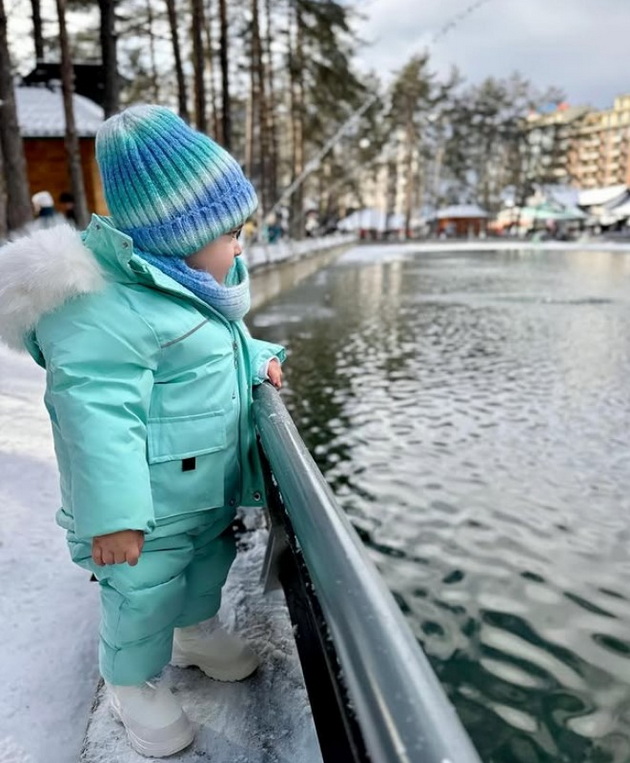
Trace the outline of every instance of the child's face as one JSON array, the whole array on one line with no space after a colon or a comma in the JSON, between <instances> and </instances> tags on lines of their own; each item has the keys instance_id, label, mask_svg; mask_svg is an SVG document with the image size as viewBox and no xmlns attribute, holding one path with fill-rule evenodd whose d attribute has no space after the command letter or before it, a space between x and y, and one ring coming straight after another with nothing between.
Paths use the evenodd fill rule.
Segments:
<instances>
[{"instance_id":1,"label":"child's face","mask_svg":"<svg viewBox=\"0 0 630 763\"><path fill-rule=\"evenodd\" d=\"M208 244L202 249L186 258L186 262L191 268L208 272L220 283L224 283L226 277L234 262L234 258L242 253L242 248L238 239L240 228L221 236Z\"/></svg>"}]
</instances>

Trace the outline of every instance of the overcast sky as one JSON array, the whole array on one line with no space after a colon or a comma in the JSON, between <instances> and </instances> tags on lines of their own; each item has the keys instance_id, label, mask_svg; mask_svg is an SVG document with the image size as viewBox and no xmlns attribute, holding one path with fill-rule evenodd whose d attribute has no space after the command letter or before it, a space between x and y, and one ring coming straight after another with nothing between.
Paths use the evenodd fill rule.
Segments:
<instances>
[{"instance_id":1,"label":"overcast sky","mask_svg":"<svg viewBox=\"0 0 630 763\"><path fill-rule=\"evenodd\" d=\"M609 108L616 94L630 93L630 0L489 0L430 47L435 70L446 73L454 63L470 82L477 82L488 76L505 77L516 69L541 89L553 85L562 89L572 105L589 104L598 108ZM366 18L357 25L363 38L374 42L360 51L361 65L389 73L403 64L413 52L423 50L445 24L464 11L475 0L354 0Z\"/></svg>"}]
</instances>

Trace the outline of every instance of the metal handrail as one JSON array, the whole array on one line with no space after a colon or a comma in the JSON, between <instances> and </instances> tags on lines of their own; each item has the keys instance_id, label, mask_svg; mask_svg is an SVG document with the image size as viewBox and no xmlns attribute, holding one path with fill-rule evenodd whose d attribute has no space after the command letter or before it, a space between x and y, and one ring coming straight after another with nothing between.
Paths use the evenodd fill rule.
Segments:
<instances>
[{"instance_id":1,"label":"metal handrail","mask_svg":"<svg viewBox=\"0 0 630 763\"><path fill-rule=\"evenodd\" d=\"M277 391L268 384L262 384L254 392L254 414L262 448L280 493L286 518L295 534L294 551L302 555L341 670L340 679L347 692L348 705L362 737L358 745L350 744L355 751L354 760L370 760L376 763L480 763L480 759L394 599L308 451ZM324 732L318 728L320 743Z\"/></svg>"}]
</instances>

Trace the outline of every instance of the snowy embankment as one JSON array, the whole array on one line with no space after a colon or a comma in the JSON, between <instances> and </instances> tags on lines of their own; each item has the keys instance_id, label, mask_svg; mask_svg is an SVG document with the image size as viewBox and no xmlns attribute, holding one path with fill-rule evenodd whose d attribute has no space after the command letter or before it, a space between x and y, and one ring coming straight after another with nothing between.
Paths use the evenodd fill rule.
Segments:
<instances>
[{"instance_id":1,"label":"snowy embankment","mask_svg":"<svg viewBox=\"0 0 630 763\"><path fill-rule=\"evenodd\" d=\"M538 242L503 239L472 239L468 240L454 239L438 241L398 241L367 243L357 242L357 249L375 256L379 254L387 255L395 252L414 253L438 253L498 251L533 251L538 252L546 250L551 251L593 251L630 252L630 241L609 241L602 239L589 238L584 240L571 242L548 240ZM344 260L348 259L346 253Z\"/></svg>"},{"instance_id":2,"label":"snowy embankment","mask_svg":"<svg viewBox=\"0 0 630 763\"><path fill-rule=\"evenodd\" d=\"M101 698L97 665L98 586L89 582L88 574L70 563L63 532L55 525L54 516L59 500L57 477L49 425L42 399L45 375L28 356L20 356L0 347L0 584L2 588L0 611L0 671L2 690L0 697L0 763L120 763L146 761L128 748L121 726L114 722ZM162 679L169 681L199 729L196 742L190 749L172 759L184 762L210 759L218 763L320 763L321 759L288 615L281 590L263 596L259 576L267 538L260 513L245 515L248 528L227 584L222 616L227 625L251 639L263 662L255 675L239 685L213 682L195 669L167 668Z\"/></svg>"},{"instance_id":3,"label":"snowy embankment","mask_svg":"<svg viewBox=\"0 0 630 763\"><path fill-rule=\"evenodd\" d=\"M63 533L53 521L58 502L58 481L48 419L42 401L44 374L28 356L17 355L0 346L0 586L2 590L0 601L0 762L5 763L66 763L77 761L98 677L96 662L97 636L97 585L89 583L89 575L70 563Z\"/></svg>"},{"instance_id":4,"label":"snowy embankment","mask_svg":"<svg viewBox=\"0 0 630 763\"><path fill-rule=\"evenodd\" d=\"M281 239L273 244L253 244L245 247L245 255L248 266L251 270L270 264L276 264L318 252L352 243L357 240L355 234L337 234L315 238L309 238L299 241L294 241L287 239Z\"/></svg>"}]
</instances>

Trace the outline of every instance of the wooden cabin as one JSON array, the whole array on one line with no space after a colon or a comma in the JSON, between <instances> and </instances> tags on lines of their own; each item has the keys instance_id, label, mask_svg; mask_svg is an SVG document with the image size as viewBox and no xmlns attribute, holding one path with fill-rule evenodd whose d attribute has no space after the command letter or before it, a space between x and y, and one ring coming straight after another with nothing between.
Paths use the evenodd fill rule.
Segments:
<instances>
[{"instance_id":1,"label":"wooden cabin","mask_svg":"<svg viewBox=\"0 0 630 763\"><path fill-rule=\"evenodd\" d=\"M31 195L44 190L50 192L60 212L59 196L65 192L71 192L71 182L65 146L65 120L62 91L59 86L40 86L16 87L15 92L19 126L22 135ZM79 139L88 210L100 214L108 214L104 199L95 154L95 134L103 119L103 111L100 106L87 98L75 94L73 103L76 126Z\"/></svg>"},{"instance_id":2,"label":"wooden cabin","mask_svg":"<svg viewBox=\"0 0 630 763\"><path fill-rule=\"evenodd\" d=\"M435 229L436 235L460 238L465 237L469 238L478 237L485 234L487 229L488 213L480 207L474 204L454 205L440 209L431 221Z\"/></svg>"}]
</instances>

